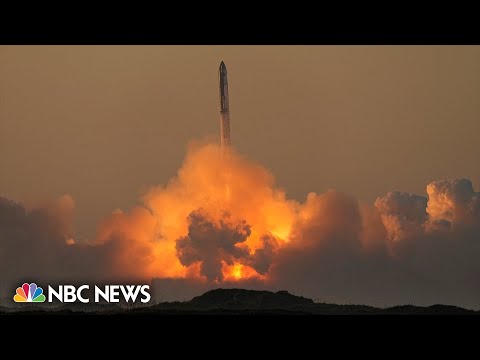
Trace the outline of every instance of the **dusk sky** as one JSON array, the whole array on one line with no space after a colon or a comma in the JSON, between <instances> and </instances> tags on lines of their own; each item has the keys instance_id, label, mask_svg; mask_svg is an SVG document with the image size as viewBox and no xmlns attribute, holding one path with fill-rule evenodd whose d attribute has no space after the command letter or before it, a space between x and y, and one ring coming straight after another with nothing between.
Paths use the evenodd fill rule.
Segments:
<instances>
[{"instance_id":1,"label":"dusk sky","mask_svg":"<svg viewBox=\"0 0 480 360\"><path fill-rule=\"evenodd\" d=\"M0 52L0 164L3 170L0 179L1 195L27 204L69 193L76 202L76 232L82 236L92 236L98 219L115 209L132 207L143 187L164 183L175 174L185 154L185 145L193 139L217 138L219 129L218 102L218 64L224 59L229 72L232 142L240 152L261 163L275 174L278 184L286 190L289 197L303 201L309 191L322 192L332 187L355 195L361 200L370 201L391 189L425 194L425 183L440 178L469 177L478 188L480 181L478 134L480 130L480 47L469 46L18 46L1 46Z\"/></svg>"}]
</instances>

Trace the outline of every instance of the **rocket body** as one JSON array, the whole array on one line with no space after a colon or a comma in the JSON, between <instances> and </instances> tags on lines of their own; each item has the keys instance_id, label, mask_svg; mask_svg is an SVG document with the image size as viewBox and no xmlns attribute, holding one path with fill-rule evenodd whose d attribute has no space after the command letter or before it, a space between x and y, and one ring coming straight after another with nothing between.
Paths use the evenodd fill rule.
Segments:
<instances>
[{"instance_id":1,"label":"rocket body","mask_svg":"<svg viewBox=\"0 0 480 360\"><path fill-rule=\"evenodd\" d=\"M227 70L223 60L220 65L219 72L219 79L220 101L220 123L221 149L223 153L228 149L231 143L230 132L230 119L229 106L228 85Z\"/></svg>"}]
</instances>

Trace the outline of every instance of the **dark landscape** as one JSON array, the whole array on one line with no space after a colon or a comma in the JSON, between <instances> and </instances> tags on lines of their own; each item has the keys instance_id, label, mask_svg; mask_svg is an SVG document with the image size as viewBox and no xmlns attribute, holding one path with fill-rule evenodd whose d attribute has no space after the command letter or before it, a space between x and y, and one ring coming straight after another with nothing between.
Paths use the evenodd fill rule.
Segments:
<instances>
[{"instance_id":1,"label":"dark landscape","mask_svg":"<svg viewBox=\"0 0 480 360\"><path fill-rule=\"evenodd\" d=\"M38 307L15 311L0 308L0 314L5 315L124 315L217 315L478 315L480 312L447 305L434 305L426 307L409 305L396 306L387 308L379 308L363 305L342 305L322 303L316 303L310 299L293 295L286 291L275 292L238 289L215 289L207 292L186 302L165 302L149 306L126 308L117 306L93 304L89 305L74 309L70 306L65 305L55 309L47 310Z\"/></svg>"}]
</instances>

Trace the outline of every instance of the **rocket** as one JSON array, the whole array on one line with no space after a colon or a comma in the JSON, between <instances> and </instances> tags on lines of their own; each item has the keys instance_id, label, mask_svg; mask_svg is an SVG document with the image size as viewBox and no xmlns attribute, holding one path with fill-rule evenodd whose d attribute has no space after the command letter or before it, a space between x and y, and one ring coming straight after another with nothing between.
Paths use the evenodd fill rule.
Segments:
<instances>
[{"instance_id":1,"label":"rocket","mask_svg":"<svg viewBox=\"0 0 480 360\"><path fill-rule=\"evenodd\" d=\"M230 121L229 106L228 87L227 70L225 65L223 61L222 61L219 68L219 80L220 102L220 126L221 146L221 150L223 154L229 147L231 143L230 134Z\"/></svg>"}]
</instances>

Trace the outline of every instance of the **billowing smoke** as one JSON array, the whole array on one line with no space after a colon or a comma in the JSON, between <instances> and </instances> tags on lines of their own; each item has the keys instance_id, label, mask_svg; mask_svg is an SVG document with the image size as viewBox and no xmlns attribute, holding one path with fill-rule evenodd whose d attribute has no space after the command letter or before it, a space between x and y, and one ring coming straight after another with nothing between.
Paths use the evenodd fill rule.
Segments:
<instances>
[{"instance_id":1,"label":"billowing smoke","mask_svg":"<svg viewBox=\"0 0 480 360\"><path fill-rule=\"evenodd\" d=\"M480 214L480 194L474 192L473 186L470 180L466 179L456 179L452 180L434 181L427 186L427 193L429 197L427 211L429 215L429 225L434 228L438 227L448 229L452 229L456 226L469 225L467 224L478 225Z\"/></svg>"},{"instance_id":2,"label":"billowing smoke","mask_svg":"<svg viewBox=\"0 0 480 360\"><path fill-rule=\"evenodd\" d=\"M177 255L182 265L189 266L196 263L200 263L200 274L210 280L215 280L220 282L224 280L224 272L223 265L232 266L236 263L249 266L261 275L266 274L268 271L277 247L277 241L272 235L266 234L260 238L261 247L252 252L246 244L246 240L251 234L251 226L247 224L245 220L233 220L229 212L225 212L218 218L214 218L201 208L188 215L188 235L180 238L176 242Z\"/></svg>"},{"instance_id":3,"label":"billowing smoke","mask_svg":"<svg viewBox=\"0 0 480 360\"><path fill-rule=\"evenodd\" d=\"M148 257L149 248L142 247L137 231L132 238L128 237L129 233L124 230L128 225L124 219L120 220L121 225L105 239L99 236L97 240L90 242L75 242L73 230L74 200L69 196L64 196L56 200L28 209L22 205L1 197L0 199L0 297L7 296L21 283L25 281L70 283L76 281L88 282L92 281L106 281L110 279L122 279L135 280L142 277L132 270L135 266L139 268L143 267ZM129 266L125 272L122 266L127 253ZM109 223L115 220L121 215L117 213L111 216ZM137 225L142 224L140 214L134 220ZM141 210L135 210L130 217L136 217L135 213Z\"/></svg>"},{"instance_id":4,"label":"billowing smoke","mask_svg":"<svg viewBox=\"0 0 480 360\"><path fill-rule=\"evenodd\" d=\"M480 219L478 211L478 193L474 193L471 182L467 179L433 182L427 186L428 199L416 195L394 192L377 199L374 207L359 206L356 200L337 192L332 192L319 196L309 197L303 209L313 208L307 221L294 230L301 234L302 241L283 250L276 259L275 266L271 274L275 281L300 293L307 293L324 300L343 302L368 303L377 305L415 303L427 304L438 303L448 303L478 308L480 297L480 287L478 281L480 274Z\"/></svg>"},{"instance_id":5,"label":"billowing smoke","mask_svg":"<svg viewBox=\"0 0 480 360\"><path fill-rule=\"evenodd\" d=\"M182 265L189 266L198 262L200 263L200 274L211 280L223 281L222 264L233 265L236 260L243 262L242 260L249 257L249 250L247 246L242 246L251 233L250 227L245 220L233 220L228 212L223 213L219 220L211 217L202 208L192 212L188 217L188 235L180 238L176 242L177 255Z\"/></svg>"},{"instance_id":6,"label":"billowing smoke","mask_svg":"<svg viewBox=\"0 0 480 360\"><path fill-rule=\"evenodd\" d=\"M98 234L91 240L82 242L75 239L72 224L74 204L69 196L30 211L18 204L0 198L0 269L4 290L13 288L18 280L34 277L40 282L62 279L164 279L165 285L183 281L187 284L202 284L202 289L231 285L258 288L284 289L325 301L364 303L378 305L410 303L426 304L445 303L477 308L480 300L480 195L476 193L470 180L460 179L436 181L426 185L426 196L391 191L371 204L360 203L353 196L332 190L322 194L310 193L304 203L287 199L284 191L275 185L274 177L264 168L232 151L222 158L218 146L211 144L197 144L190 147L185 160L177 175L165 185L152 188L142 196L143 204L127 212L116 211L99 223Z\"/></svg>"},{"instance_id":7,"label":"billowing smoke","mask_svg":"<svg viewBox=\"0 0 480 360\"><path fill-rule=\"evenodd\" d=\"M422 196L399 192L388 192L385 196L378 198L375 202L375 206L380 214L384 226L387 232L387 237L389 241L395 242L404 240L412 237L422 232L423 225L427 218L426 205L427 207L427 198Z\"/></svg>"},{"instance_id":8,"label":"billowing smoke","mask_svg":"<svg viewBox=\"0 0 480 360\"><path fill-rule=\"evenodd\" d=\"M103 262L98 259L103 256L95 250L85 253L86 245L76 245L73 239L72 219L74 207L74 203L71 197L65 196L55 201L29 210L21 205L4 198L0 198L0 290L3 296L17 281L30 278L41 279L56 279L61 278L65 271L71 276L77 274L88 277L100 271L99 265Z\"/></svg>"}]
</instances>

